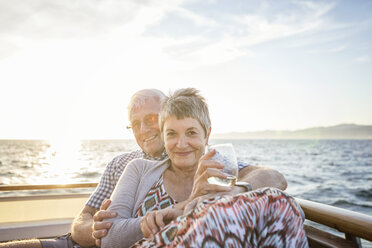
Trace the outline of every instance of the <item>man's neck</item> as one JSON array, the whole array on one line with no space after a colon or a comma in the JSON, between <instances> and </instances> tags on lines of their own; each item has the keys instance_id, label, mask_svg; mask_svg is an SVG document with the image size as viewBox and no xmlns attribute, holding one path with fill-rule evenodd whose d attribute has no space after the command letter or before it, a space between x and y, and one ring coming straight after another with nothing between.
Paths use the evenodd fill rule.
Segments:
<instances>
[{"instance_id":1,"label":"man's neck","mask_svg":"<svg viewBox=\"0 0 372 248\"><path fill-rule=\"evenodd\" d=\"M144 151L143 150L144 156L146 158L157 160L160 160L165 158L166 156L165 150L163 150L158 156L157 154L151 155L149 154Z\"/></svg>"}]
</instances>

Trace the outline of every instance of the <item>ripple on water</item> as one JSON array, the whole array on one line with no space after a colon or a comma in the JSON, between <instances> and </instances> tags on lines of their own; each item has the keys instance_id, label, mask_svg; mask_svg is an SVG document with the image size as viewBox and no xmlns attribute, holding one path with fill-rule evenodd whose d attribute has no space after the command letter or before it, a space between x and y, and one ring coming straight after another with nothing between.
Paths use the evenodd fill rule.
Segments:
<instances>
[{"instance_id":1,"label":"ripple on water","mask_svg":"<svg viewBox=\"0 0 372 248\"><path fill-rule=\"evenodd\" d=\"M372 188L368 189L360 189L355 192L355 194L356 196L372 202Z\"/></svg>"}]
</instances>

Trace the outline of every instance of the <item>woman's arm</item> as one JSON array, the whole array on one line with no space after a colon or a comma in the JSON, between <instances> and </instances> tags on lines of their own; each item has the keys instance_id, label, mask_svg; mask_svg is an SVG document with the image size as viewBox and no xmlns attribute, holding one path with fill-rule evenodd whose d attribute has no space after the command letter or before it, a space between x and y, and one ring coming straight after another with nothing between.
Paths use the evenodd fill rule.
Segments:
<instances>
[{"instance_id":1,"label":"woman's arm","mask_svg":"<svg viewBox=\"0 0 372 248\"><path fill-rule=\"evenodd\" d=\"M101 243L102 247L128 247L143 237L140 227L140 222L141 218L133 218L132 215L137 200L136 195L141 178L143 169L143 167L140 160L134 160L133 162L129 163L121 176L111 197L112 201L108 209L109 211L113 211L117 213L117 217L111 219L113 223L106 237L102 238Z\"/></svg>"}]
</instances>

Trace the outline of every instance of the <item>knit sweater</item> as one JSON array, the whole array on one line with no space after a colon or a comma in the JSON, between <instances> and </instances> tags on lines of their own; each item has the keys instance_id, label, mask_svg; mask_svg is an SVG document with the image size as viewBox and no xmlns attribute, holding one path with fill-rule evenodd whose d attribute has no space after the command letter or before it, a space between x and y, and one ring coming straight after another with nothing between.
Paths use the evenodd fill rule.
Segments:
<instances>
[{"instance_id":1,"label":"knit sweater","mask_svg":"<svg viewBox=\"0 0 372 248\"><path fill-rule=\"evenodd\" d=\"M112 202L107 210L117 212L117 217L108 220L114 222L106 237L102 238L102 248L121 247L129 247L143 237L140 227L140 223L141 217L135 217L137 211L140 205L153 185L159 178L169 165L169 158L161 161L153 161L142 159L135 159L127 165L116 186L111 197Z\"/></svg>"}]
</instances>

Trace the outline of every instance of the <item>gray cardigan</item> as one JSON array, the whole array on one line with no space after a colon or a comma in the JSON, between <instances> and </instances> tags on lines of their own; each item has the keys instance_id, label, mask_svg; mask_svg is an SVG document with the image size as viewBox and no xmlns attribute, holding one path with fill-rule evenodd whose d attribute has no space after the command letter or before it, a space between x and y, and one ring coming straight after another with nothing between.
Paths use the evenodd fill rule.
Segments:
<instances>
[{"instance_id":1,"label":"gray cardigan","mask_svg":"<svg viewBox=\"0 0 372 248\"><path fill-rule=\"evenodd\" d=\"M118 212L118 216L108 220L114 222L106 237L102 238L102 242L101 244L103 248L110 247L128 247L144 237L140 228L140 223L141 217L135 218L136 213L140 205L153 185L168 167L170 163L168 158L162 161L153 161L142 159L135 159L127 165L116 186L111 197L112 202L107 210Z\"/></svg>"}]
</instances>

